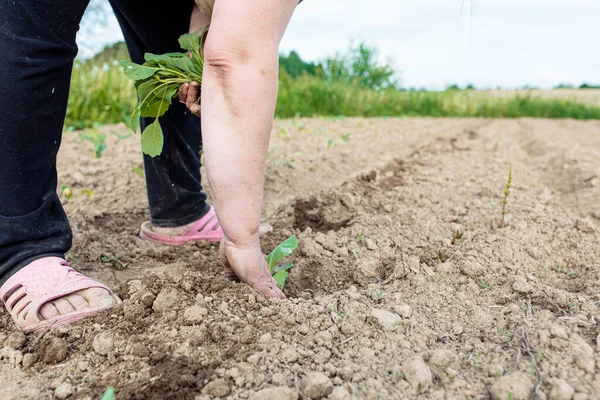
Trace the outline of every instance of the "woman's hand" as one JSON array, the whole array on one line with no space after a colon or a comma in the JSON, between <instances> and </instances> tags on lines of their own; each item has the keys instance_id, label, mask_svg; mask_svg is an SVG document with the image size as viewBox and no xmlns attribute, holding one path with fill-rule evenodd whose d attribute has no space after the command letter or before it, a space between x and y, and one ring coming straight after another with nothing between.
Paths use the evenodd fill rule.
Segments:
<instances>
[{"instance_id":1,"label":"woman's hand","mask_svg":"<svg viewBox=\"0 0 600 400\"><path fill-rule=\"evenodd\" d=\"M278 288L275 280L271 275L258 241L258 237L247 244L242 245L238 245L232 242L229 238L225 237L221 243L220 250L220 260L226 270L226 275L231 278L237 277L243 282L254 288L268 298L286 299L284 293Z\"/></svg>"},{"instance_id":2,"label":"woman's hand","mask_svg":"<svg viewBox=\"0 0 600 400\"><path fill-rule=\"evenodd\" d=\"M200 102L199 91L200 85L196 82L189 83L183 84L178 94L178 97L181 103L184 103L189 110L196 116L200 117L201 113L201 107Z\"/></svg>"}]
</instances>

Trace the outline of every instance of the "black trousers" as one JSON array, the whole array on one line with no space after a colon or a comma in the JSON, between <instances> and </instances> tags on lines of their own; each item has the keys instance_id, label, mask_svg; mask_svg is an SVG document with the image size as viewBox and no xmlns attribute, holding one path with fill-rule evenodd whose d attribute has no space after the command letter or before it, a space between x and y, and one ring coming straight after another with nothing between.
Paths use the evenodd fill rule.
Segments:
<instances>
[{"instance_id":1,"label":"black trousers","mask_svg":"<svg viewBox=\"0 0 600 400\"><path fill-rule=\"evenodd\" d=\"M57 184L56 158L61 142L62 130L66 111L73 61L77 53L75 38L81 19L89 0L13 0L0 2L0 135L0 148L5 155L0 158L0 285L21 268L37 258L49 255L63 256L72 246L72 234L67 217L56 194ZM157 158L144 157L150 213L153 224L164 227L184 225L200 218L210 210L201 186L200 165L201 132L199 119L187 111L183 104L176 102L160 120L165 138L163 154ZM180 51L177 38L187 31L194 0L172 1L167 6L144 0L110 0L122 29L133 61L141 63L145 52L160 53ZM142 129L152 121L146 119L142 121Z\"/></svg>"}]
</instances>

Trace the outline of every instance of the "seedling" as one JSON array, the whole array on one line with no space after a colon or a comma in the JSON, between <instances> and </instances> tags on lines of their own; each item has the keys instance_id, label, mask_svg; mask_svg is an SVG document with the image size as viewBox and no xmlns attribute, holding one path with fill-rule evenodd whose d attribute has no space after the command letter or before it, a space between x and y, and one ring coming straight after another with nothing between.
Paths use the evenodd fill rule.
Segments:
<instances>
[{"instance_id":1,"label":"seedling","mask_svg":"<svg viewBox=\"0 0 600 400\"><path fill-rule=\"evenodd\" d=\"M144 175L144 171L141 167L137 166L133 166L132 169L133 172L137 174L140 178L144 179L145 173Z\"/></svg>"},{"instance_id":2,"label":"seedling","mask_svg":"<svg viewBox=\"0 0 600 400\"><path fill-rule=\"evenodd\" d=\"M510 164L509 169L508 178L506 182L503 190L502 207L502 214L500 226L501 228L505 226L505 216L507 213L508 198L511 192L512 182L512 164Z\"/></svg>"},{"instance_id":3,"label":"seedling","mask_svg":"<svg viewBox=\"0 0 600 400\"><path fill-rule=\"evenodd\" d=\"M346 133L341 136L341 137L344 142L347 142L349 139L351 134L350 133Z\"/></svg>"},{"instance_id":4,"label":"seedling","mask_svg":"<svg viewBox=\"0 0 600 400\"><path fill-rule=\"evenodd\" d=\"M61 187L61 191L67 200L71 200L73 196L73 192L72 189L65 185L64 185Z\"/></svg>"},{"instance_id":5,"label":"seedling","mask_svg":"<svg viewBox=\"0 0 600 400\"><path fill-rule=\"evenodd\" d=\"M344 318L344 314L341 312L335 309L333 309L332 312L333 312L339 316L340 318Z\"/></svg>"},{"instance_id":6,"label":"seedling","mask_svg":"<svg viewBox=\"0 0 600 400\"><path fill-rule=\"evenodd\" d=\"M288 271L290 269L294 266L293 263L287 263L281 266L278 266L279 261L292 254L292 253L298 246L297 238L292 236L279 245L266 257L266 261L269 267L269 270L281 289L283 288L287 279Z\"/></svg>"},{"instance_id":7,"label":"seedling","mask_svg":"<svg viewBox=\"0 0 600 400\"><path fill-rule=\"evenodd\" d=\"M329 139L327 145L328 148L334 147L335 145L335 143L333 139Z\"/></svg>"},{"instance_id":8,"label":"seedling","mask_svg":"<svg viewBox=\"0 0 600 400\"><path fill-rule=\"evenodd\" d=\"M173 98L176 97L182 84L196 82L201 85L204 66L204 58L202 52L202 45L208 26L202 33L198 31L182 35L179 39L180 47L187 51L179 53L169 53L161 55L146 53L144 57L146 61L142 66L128 61L120 62L124 68L124 74L135 82L134 86L138 93L139 103L130 117L132 130L136 131L139 126L140 117L151 117L156 119L143 130L141 139L143 152L152 157L156 157L162 153L164 137L158 118L166 113Z\"/></svg>"},{"instance_id":9,"label":"seedling","mask_svg":"<svg viewBox=\"0 0 600 400\"><path fill-rule=\"evenodd\" d=\"M381 302L383 295L383 291L381 291L377 293L376 296L375 300L379 303Z\"/></svg>"},{"instance_id":10,"label":"seedling","mask_svg":"<svg viewBox=\"0 0 600 400\"><path fill-rule=\"evenodd\" d=\"M109 386L106 390L102 396L100 400L115 400L114 388Z\"/></svg>"},{"instance_id":11,"label":"seedling","mask_svg":"<svg viewBox=\"0 0 600 400\"><path fill-rule=\"evenodd\" d=\"M88 189L83 189L81 193L83 195L81 196L86 195L89 197L92 198L94 197L94 195L93 191L92 191Z\"/></svg>"},{"instance_id":12,"label":"seedling","mask_svg":"<svg viewBox=\"0 0 600 400\"><path fill-rule=\"evenodd\" d=\"M454 245L457 240L462 238L463 234L463 233L458 230L452 235L450 242L451 245Z\"/></svg>"},{"instance_id":13,"label":"seedling","mask_svg":"<svg viewBox=\"0 0 600 400\"><path fill-rule=\"evenodd\" d=\"M94 153L96 158L100 158L103 152L106 148L105 140L106 138L106 134L100 133L94 130L95 131L91 131L84 133L80 134L79 136L81 140L88 141L92 143L94 147Z\"/></svg>"}]
</instances>

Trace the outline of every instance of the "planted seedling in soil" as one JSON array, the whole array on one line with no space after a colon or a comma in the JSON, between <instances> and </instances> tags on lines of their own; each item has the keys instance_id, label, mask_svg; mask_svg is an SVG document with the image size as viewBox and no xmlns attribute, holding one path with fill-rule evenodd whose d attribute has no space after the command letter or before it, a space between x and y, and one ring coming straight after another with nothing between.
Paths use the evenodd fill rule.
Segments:
<instances>
[{"instance_id":1,"label":"planted seedling in soil","mask_svg":"<svg viewBox=\"0 0 600 400\"><path fill-rule=\"evenodd\" d=\"M502 215L500 225L501 228L505 226L505 216L507 213L508 198L511 192L512 182L512 164L510 164L509 169L508 177L503 190L502 207Z\"/></svg>"},{"instance_id":2,"label":"planted seedling in soil","mask_svg":"<svg viewBox=\"0 0 600 400\"><path fill-rule=\"evenodd\" d=\"M115 399L115 395L113 387L108 387L104 393L101 398L101 400L113 400Z\"/></svg>"},{"instance_id":3,"label":"planted seedling in soil","mask_svg":"<svg viewBox=\"0 0 600 400\"><path fill-rule=\"evenodd\" d=\"M144 57L146 61L142 66L129 61L120 62L124 68L124 74L129 78L135 81L134 85L139 98L139 104L134 110L130 118L130 126L135 132L139 126L140 117L151 117L155 120L144 129L141 140L143 152L154 158L162 153L163 145L163 134L158 118L166 113L173 98L177 96L181 86L186 83L195 82L201 85L204 66L204 60L202 52L202 46L208 27L202 33L198 31L183 35L179 39L180 46L186 52L176 53L169 53L161 55L146 53Z\"/></svg>"},{"instance_id":4,"label":"planted seedling in soil","mask_svg":"<svg viewBox=\"0 0 600 400\"><path fill-rule=\"evenodd\" d=\"M284 287L288 274L288 270L294 266L293 263L287 263L283 265L278 265L284 258L292 254L292 253L298 246L297 237L292 236L279 245L266 257L266 261L269 267L269 270L281 289Z\"/></svg>"},{"instance_id":5,"label":"planted seedling in soil","mask_svg":"<svg viewBox=\"0 0 600 400\"><path fill-rule=\"evenodd\" d=\"M79 135L81 140L88 141L92 143L94 147L95 158L100 158L103 152L106 148L105 140L106 138L106 134L104 134L94 130L95 131L90 131Z\"/></svg>"},{"instance_id":6,"label":"planted seedling in soil","mask_svg":"<svg viewBox=\"0 0 600 400\"><path fill-rule=\"evenodd\" d=\"M450 244L453 245L455 244L457 240L461 239L463 235L463 233L458 230L453 234L452 238L451 236Z\"/></svg>"}]
</instances>

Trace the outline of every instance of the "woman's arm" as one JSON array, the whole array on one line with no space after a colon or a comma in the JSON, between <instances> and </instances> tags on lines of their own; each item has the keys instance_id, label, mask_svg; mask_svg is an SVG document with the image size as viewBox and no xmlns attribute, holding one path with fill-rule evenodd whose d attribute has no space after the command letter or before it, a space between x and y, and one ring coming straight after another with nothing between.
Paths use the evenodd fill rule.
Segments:
<instances>
[{"instance_id":1,"label":"woman's arm","mask_svg":"<svg viewBox=\"0 0 600 400\"><path fill-rule=\"evenodd\" d=\"M221 249L222 261L233 270L240 279L269 297L285 298L270 274L260 247L258 230L262 211L265 167L266 157L276 102L278 78L278 47L298 0L263 0L259 2L251 2L244 0L216 0L210 27L204 48L205 64L201 93L204 100L201 105L204 152L207 171L217 213L225 235ZM190 85L187 97L193 99L197 93L197 87Z\"/></svg>"}]
</instances>

